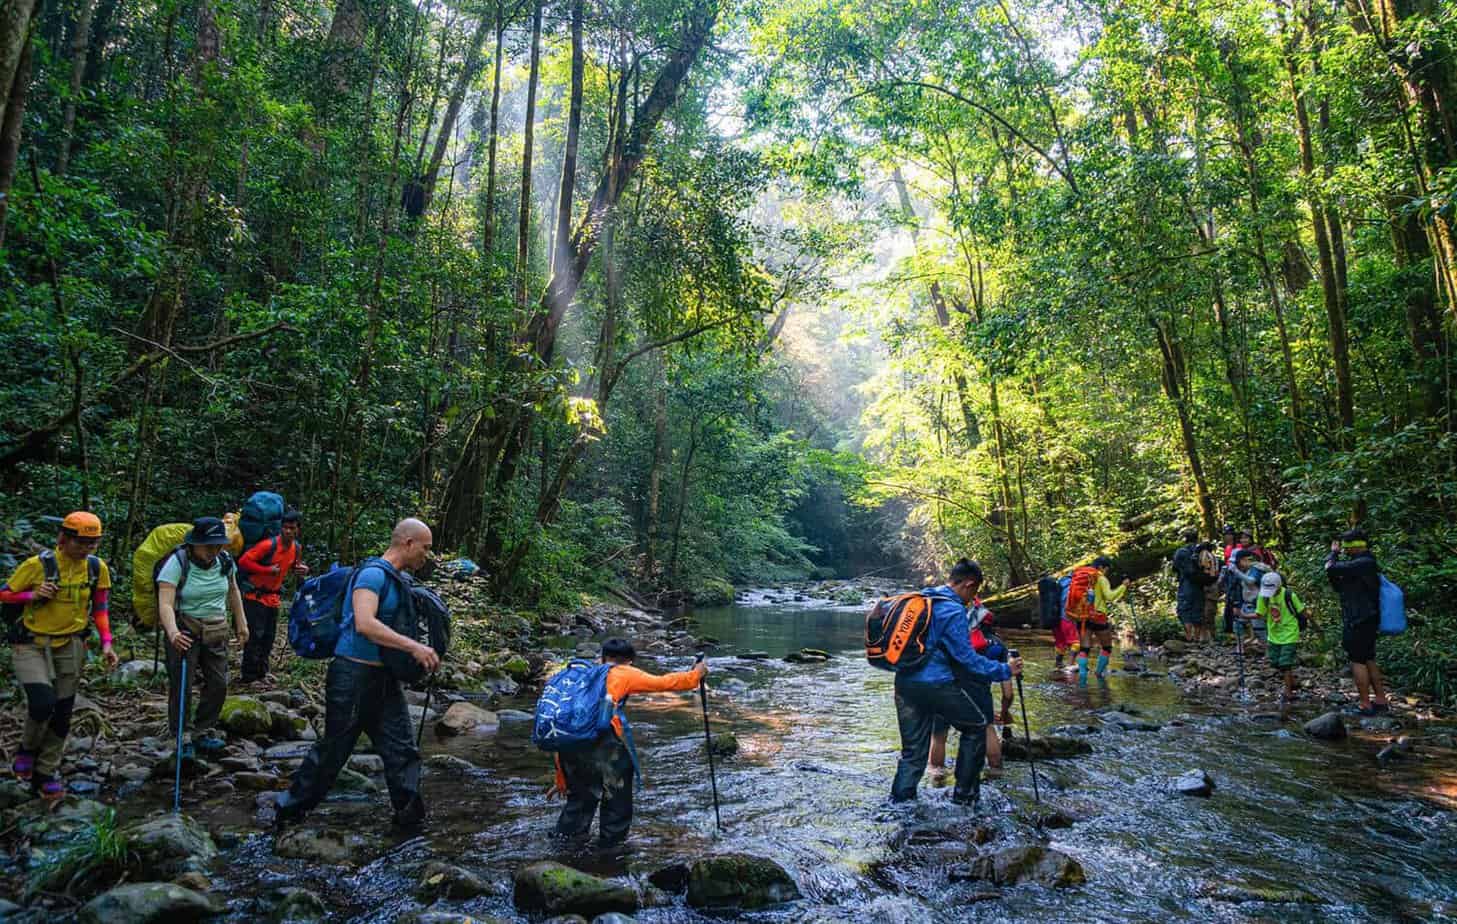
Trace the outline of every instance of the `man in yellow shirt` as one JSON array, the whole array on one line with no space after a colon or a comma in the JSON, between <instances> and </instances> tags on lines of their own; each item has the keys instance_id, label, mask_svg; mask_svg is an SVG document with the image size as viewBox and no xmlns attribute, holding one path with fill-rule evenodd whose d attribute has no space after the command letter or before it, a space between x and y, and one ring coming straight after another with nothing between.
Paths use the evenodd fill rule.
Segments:
<instances>
[{"instance_id":1,"label":"man in yellow shirt","mask_svg":"<svg viewBox=\"0 0 1457 924\"><path fill-rule=\"evenodd\" d=\"M82 511L70 513L62 522L56 548L25 559L0 589L0 604L10 613L20 614L7 627L12 647L14 673L26 692L28 708L21 741L11 768L19 779L30 781L34 791L49 801L64 796L64 785L57 775L67 739L77 688L86 657L84 637L90 621L95 620L108 670L117 663L109 621L110 572L106 564L93 554L102 536L102 523L93 513Z\"/></svg>"}]
</instances>

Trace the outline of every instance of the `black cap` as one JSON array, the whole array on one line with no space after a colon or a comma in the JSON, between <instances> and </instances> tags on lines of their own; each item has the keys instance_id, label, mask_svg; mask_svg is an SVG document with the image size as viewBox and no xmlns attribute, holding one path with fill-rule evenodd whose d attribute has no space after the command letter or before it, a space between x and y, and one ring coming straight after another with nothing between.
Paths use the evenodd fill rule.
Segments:
<instances>
[{"instance_id":1,"label":"black cap","mask_svg":"<svg viewBox=\"0 0 1457 924\"><path fill-rule=\"evenodd\" d=\"M1092 561L1092 566L1096 568L1111 568L1113 564L1112 559L1106 556L1099 556Z\"/></svg>"},{"instance_id":2,"label":"black cap","mask_svg":"<svg viewBox=\"0 0 1457 924\"><path fill-rule=\"evenodd\" d=\"M633 660L636 654L634 646L624 638L610 638L603 643L601 650L602 657L607 658Z\"/></svg>"},{"instance_id":3,"label":"black cap","mask_svg":"<svg viewBox=\"0 0 1457 924\"><path fill-rule=\"evenodd\" d=\"M192 528L185 536L183 542L188 545L216 545L225 546L231 544L226 529L222 520L216 517L202 517L195 520Z\"/></svg>"},{"instance_id":4,"label":"black cap","mask_svg":"<svg viewBox=\"0 0 1457 924\"><path fill-rule=\"evenodd\" d=\"M301 523L301 515L300 511L294 508L290 508L283 513L282 520L283 523Z\"/></svg>"}]
</instances>

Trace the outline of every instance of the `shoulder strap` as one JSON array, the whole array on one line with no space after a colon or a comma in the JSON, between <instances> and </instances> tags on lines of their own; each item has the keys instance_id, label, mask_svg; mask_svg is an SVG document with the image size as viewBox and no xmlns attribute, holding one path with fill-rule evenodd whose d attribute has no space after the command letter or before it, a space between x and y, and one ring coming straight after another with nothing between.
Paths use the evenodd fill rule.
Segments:
<instances>
[{"instance_id":1,"label":"shoulder strap","mask_svg":"<svg viewBox=\"0 0 1457 924\"><path fill-rule=\"evenodd\" d=\"M179 562L179 574L176 586L176 598L174 602L174 607L180 604L180 597L191 568L190 555L185 545L180 545L171 553Z\"/></svg>"},{"instance_id":2,"label":"shoulder strap","mask_svg":"<svg viewBox=\"0 0 1457 924\"><path fill-rule=\"evenodd\" d=\"M99 584L101 569L101 561L99 557L95 555L88 555L87 560L89 589L93 594Z\"/></svg>"},{"instance_id":3,"label":"shoulder strap","mask_svg":"<svg viewBox=\"0 0 1457 924\"><path fill-rule=\"evenodd\" d=\"M224 577L230 577L235 567L235 563L231 555L226 551L219 551L220 568Z\"/></svg>"},{"instance_id":4,"label":"shoulder strap","mask_svg":"<svg viewBox=\"0 0 1457 924\"><path fill-rule=\"evenodd\" d=\"M40 552L37 556L43 568L43 574L45 582L59 583L60 577L59 566L54 551L47 549Z\"/></svg>"}]
</instances>

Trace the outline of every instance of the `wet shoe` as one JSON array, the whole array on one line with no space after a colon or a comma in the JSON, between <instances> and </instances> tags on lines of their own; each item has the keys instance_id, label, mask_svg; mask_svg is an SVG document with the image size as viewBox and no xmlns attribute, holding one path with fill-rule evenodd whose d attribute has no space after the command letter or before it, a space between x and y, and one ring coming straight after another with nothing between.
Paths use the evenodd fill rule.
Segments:
<instances>
[{"instance_id":1,"label":"wet shoe","mask_svg":"<svg viewBox=\"0 0 1457 924\"><path fill-rule=\"evenodd\" d=\"M17 752L12 765L12 771L18 780L30 781L33 775L34 761L34 755L24 750Z\"/></svg>"},{"instance_id":2,"label":"wet shoe","mask_svg":"<svg viewBox=\"0 0 1457 924\"><path fill-rule=\"evenodd\" d=\"M196 761L196 750L192 742L187 742L183 744L181 751L181 759L184 761Z\"/></svg>"},{"instance_id":3,"label":"wet shoe","mask_svg":"<svg viewBox=\"0 0 1457 924\"><path fill-rule=\"evenodd\" d=\"M56 777L37 777L32 779L32 789L35 794L48 803L55 803L65 796L65 786L63 781Z\"/></svg>"},{"instance_id":4,"label":"wet shoe","mask_svg":"<svg viewBox=\"0 0 1457 924\"><path fill-rule=\"evenodd\" d=\"M1389 714L1391 711L1390 702L1385 703L1372 703L1371 710L1372 708L1374 714Z\"/></svg>"}]
</instances>

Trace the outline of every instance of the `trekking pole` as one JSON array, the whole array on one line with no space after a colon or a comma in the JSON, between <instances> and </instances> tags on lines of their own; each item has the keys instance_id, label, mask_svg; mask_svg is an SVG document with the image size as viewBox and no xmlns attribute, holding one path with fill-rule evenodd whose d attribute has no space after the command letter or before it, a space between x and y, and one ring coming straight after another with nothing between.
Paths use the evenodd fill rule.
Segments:
<instances>
[{"instance_id":1,"label":"trekking pole","mask_svg":"<svg viewBox=\"0 0 1457 924\"><path fill-rule=\"evenodd\" d=\"M161 634L160 619L159 617L154 625L153 669L148 684L149 688L155 686L156 682L157 674L160 668L160 644Z\"/></svg>"},{"instance_id":2,"label":"trekking pole","mask_svg":"<svg viewBox=\"0 0 1457 924\"><path fill-rule=\"evenodd\" d=\"M721 831L723 827L721 819L719 797L716 782L716 772L707 705L706 679L700 679L700 693L705 733L705 739L710 775L716 824L717 828ZM694 664L703 663L705 656L704 652L700 651Z\"/></svg>"},{"instance_id":3,"label":"trekking pole","mask_svg":"<svg viewBox=\"0 0 1457 924\"><path fill-rule=\"evenodd\" d=\"M174 795L173 810L174 814L180 813L180 791L182 760L183 736L188 701L187 688L187 678L188 660L186 652L182 652L180 660L179 695L176 746L174 754L175 773L174 780Z\"/></svg>"},{"instance_id":4,"label":"trekking pole","mask_svg":"<svg viewBox=\"0 0 1457 924\"><path fill-rule=\"evenodd\" d=\"M423 730L427 721L428 713L433 692L434 680L434 676L432 672L428 685L420 722L417 731L417 739L416 743L417 751L421 749L421 743L423 739Z\"/></svg>"},{"instance_id":5,"label":"trekking pole","mask_svg":"<svg viewBox=\"0 0 1457 924\"><path fill-rule=\"evenodd\" d=\"M1232 621L1236 642L1239 688L1239 698L1241 702L1246 702L1245 681L1245 664L1242 637L1243 620L1237 617Z\"/></svg>"},{"instance_id":6,"label":"trekking pole","mask_svg":"<svg viewBox=\"0 0 1457 924\"><path fill-rule=\"evenodd\" d=\"M1033 743L1030 733L1030 726L1028 721L1022 676L1020 672L1016 676L1018 698L1024 722L1024 734L1028 760L1032 775L1034 790L1034 798L1036 803L1040 804L1040 791L1033 753ZM1019 650L1013 649L1008 652L1010 658L1020 658Z\"/></svg>"}]
</instances>

